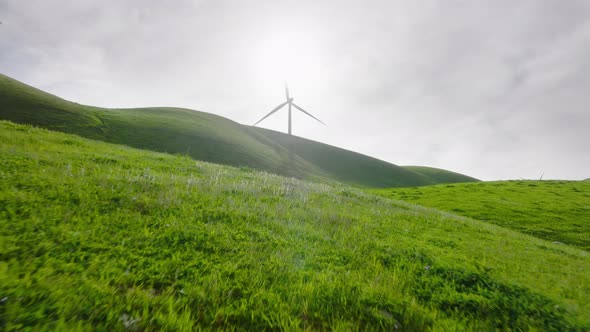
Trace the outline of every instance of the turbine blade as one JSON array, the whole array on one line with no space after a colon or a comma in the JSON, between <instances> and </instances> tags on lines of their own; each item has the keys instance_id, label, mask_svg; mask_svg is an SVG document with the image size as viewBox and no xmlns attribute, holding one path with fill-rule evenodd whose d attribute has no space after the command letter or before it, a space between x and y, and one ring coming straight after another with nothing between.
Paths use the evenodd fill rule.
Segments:
<instances>
[{"instance_id":1,"label":"turbine blade","mask_svg":"<svg viewBox=\"0 0 590 332\"><path fill-rule=\"evenodd\" d=\"M309 113L294 103L291 103L292 105L300 111L304 113L326 126L328 126L320 120Z\"/></svg>"},{"instance_id":2,"label":"turbine blade","mask_svg":"<svg viewBox=\"0 0 590 332\"><path fill-rule=\"evenodd\" d=\"M289 100L289 91L287 83L285 81L285 88L286 96L286 100Z\"/></svg>"},{"instance_id":3,"label":"turbine blade","mask_svg":"<svg viewBox=\"0 0 590 332\"><path fill-rule=\"evenodd\" d=\"M279 110L287 104L288 104L288 101L282 103L276 107L265 116L253 125L254 126L256 125L271 115Z\"/></svg>"}]
</instances>

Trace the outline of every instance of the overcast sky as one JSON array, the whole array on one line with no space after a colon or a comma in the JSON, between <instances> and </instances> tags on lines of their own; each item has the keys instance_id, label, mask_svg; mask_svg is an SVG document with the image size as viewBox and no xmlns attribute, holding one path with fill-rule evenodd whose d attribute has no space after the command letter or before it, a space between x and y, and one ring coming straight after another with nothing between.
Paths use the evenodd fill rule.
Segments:
<instances>
[{"instance_id":1,"label":"overcast sky","mask_svg":"<svg viewBox=\"0 0 590 332\"><path fill-rule=\"evenodd\" d=\"M325 127L302 114L294 114L293 134L362 153L400 165L426 165L452 170L486 180L532 178L582 179L590 177L590 0L493 0L353 1L337 0L208 1L0 0L0 72L74 102L109 107L178 106L221 115L243 124L253 124L284 99L283 81L288 80L295 102L329 125ZM287 128L286 112L281 112L259 124L264 127L285 132Z\"/></svg>"}]
</instances>

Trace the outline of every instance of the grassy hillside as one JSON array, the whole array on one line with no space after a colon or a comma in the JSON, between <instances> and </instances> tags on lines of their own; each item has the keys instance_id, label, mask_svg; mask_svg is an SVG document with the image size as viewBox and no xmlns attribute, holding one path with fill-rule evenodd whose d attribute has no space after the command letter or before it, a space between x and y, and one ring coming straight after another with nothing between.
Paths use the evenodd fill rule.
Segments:
<instances>
[{"instance_id":1,"label":"grassy hillside","mask_svg":"<svg viewBox=\"0 0 590 332\"><path fill-rule=\"evenodd\" d=\"M297 178L333 180L358 186L381 187L416 186L438 183L436 180L383 161L331 146L258 128L242 125L219 116L192 110L173 108L106 109L81 105L69 102L26 85L0 74L0 119L76 134L84 137L162 152L186 154L196 159L236 166L245 166Z\"/></svg>"},{"instance_id":2,"label":"grassy hillside","mask_svg":"<svg viewBox=\"0 0 590 332\"><path fill-rule=\"evenodd\" d=\"M430 187L374 190L373 193L447 211L461 215L506 227L552 241L556 241L577 246L586 250L590 250L590 183L586 181L503 181L431 186Z\"/></svg>"},{"instance_id":3,"label":"grassy hillside","mask_svg":"<svg viewBox=\"0 0 590 332\"><path fill-rule=\"evenodd\" d=\"M315 165L341 182L354 185L361 183L370 187L383 187L383 184L395 181L396 186L412 186L412 184L424 185L440 183L427 175L419 174L397 166L394 170L391 164L377 159L317 142L298 137L289 136L278 132L261 128L251 127L251 130L261 133L267 138L306 160L313 161L314 166Z\"/></svg>"},{"instance_id":4,"label":"grassy hillside","mask_svg":"<svg viewBox=\"0 0 590 332\"><path fill-rule=\"evenodd\" d=\"M430 167L420 166L401 166L404 168L414 172L425 176L431 180L435 184L461 183L466 182L478 182L479 180L465 175L442 169Z\"/></svg>"},{"instance_id":5,"label":"grassy hillside","mask_svg":"<svg viewBox=\"0 0 590 332\"><path fill-rule=\"evenodd\" d=\"M552 243L493 225L367 194L346 186L311 183L255 171L197 162L187 157L162 154L84 139L79 137L0 121L0 330L46 329L51 330L180 330L203 329L288 330L477 330L586 330L590 328L590 258L586 251Z\"/></svg>"},{"instance_id":6,"label":"grassy hillside","mask_svg":"<svg viewBox=\"0 0 590 332\"><path fill-rule=\"evenodd\" d=\"M327 176L318 169L260 135L253 134L245 130L244 126L224 118L206 113L176 108L105 109L76 104L46 93L4 76L0 75L0 118L19 123L31 124L53 130L76 134L81 136L139 148L165 152L187 154L194 158L219 163L263 169L289 176L310 178Z\"/></svg>"}]
</instances>

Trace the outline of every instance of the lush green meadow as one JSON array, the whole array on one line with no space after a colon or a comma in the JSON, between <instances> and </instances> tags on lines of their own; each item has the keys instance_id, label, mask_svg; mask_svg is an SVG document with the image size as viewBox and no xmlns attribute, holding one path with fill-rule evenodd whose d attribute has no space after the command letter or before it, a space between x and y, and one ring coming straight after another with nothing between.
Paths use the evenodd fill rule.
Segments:
<instances>
[{"instance_id":1,"label":"lush green meadow","mask_svg":"<svg viewBox=\"0 0 590 332\"><path fill-rule=\"evenodd\" d=\"M407 188L376 190L371 190L372 193L379 194L390 198L402 200L450 212L460 215L495 224L548 240L576 246L586 250L590 250L590 181L545 181L519 180L517 181L483 182L463 184L441 185L417 188Z\"/></svg>"},{"instance_id":2,"label":"lush green meadow","mask_svg":"<svg viewBox=\"0 0 590 332\"><path fill-rule=\"evenodd\" d=\"M588 252L561 244L556 244L491 224L377 196L343 185L307 182L251 170L199 162L187 157L144 151L0 121L0 330L189 330L193 329L306 330L553 330L590 330L590 259Z\"/></svg>"},{"instance_id":3,"label":"lush green meadow","mask_svg":"<svg viewBox=\"0 0 590 332\"><path fill-rule=\"evenodd\" d=\"M228 119L211 114L187 109L160 107L125 109L110 109L87 106L67 101L0 74L0 119L23 124L29 124L52 130L75 134L80 136L133 147L161 152L185 154L199 160L240 167L249 167L291 177L312 180L335 181L363 187L389 187L426 185L449 182L477 181L473 178L442 170L436 173L418 172L357 153L305 139L255 127L242 125Z\"/></svg>"}]
</instances>

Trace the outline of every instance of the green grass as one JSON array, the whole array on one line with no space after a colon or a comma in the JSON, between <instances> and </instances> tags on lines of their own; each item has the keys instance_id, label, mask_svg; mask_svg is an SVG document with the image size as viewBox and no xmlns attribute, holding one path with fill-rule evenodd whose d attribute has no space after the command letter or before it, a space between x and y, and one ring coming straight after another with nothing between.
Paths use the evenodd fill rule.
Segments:
<instances>
[{"instance_id":1,"label":"green grass","mask_svg":"<svg viewBox=\"0 0 590 332\"><path fill-rule=\"evenodd\" d=\"M285 330L354 330L461 331L512 330L581 331L590 329L590 258L587 251L547 241L489 224L373 195L342 185L306 182L242 168L215 165L180 156L151 152L0 121L0 330L190 330L194 329Z\"/></svg>"},{"instance_id":2,"label":"green grass","mask_svg":"<svg viewBox=\"0 0 590 332\"><path fill-rule=\"evenodd\" d=\"M282 175L304 179L341 182L357 186L370 187L389 187L426 185L438 183L437 179L380 160L342 149L308 140L254 127L241 125L228 119L211 114L186 109L170 108L107 109L76 104L46 93L0 74L0 119L9 120L16 123L27 124L138 148L162 152L186 154L195 159L221 164L258 169Z\"/></svg>"},{"instance_id":3,"label":"green grass","mask_svg":"<svg viewBox=\"0 0 590 332\"><path fill-rule=\"evenodd\" d=\"M426 185L439 183L438 178L415 172L405 167L397 167L394 171L392 164L354 152L336 148L332 146L298 137L289 136L275 131L260 128L250 127L254 132L261 133L271 141L276 143L298 156L310 161L319 168L340 182L352 185L362 184L371 187L384 187L384 184L394 182L396 186Z\"/></svg>"},{"instance_id":4,"label":"green grass","mask_svg":"<svg viewBox=\"0 0 590 332\"><path fill-rule=\"evenodd\" d=\"M461 184L443 185L415 188L384 189L372 190L371 192L380 195L446 211L509 228L545 239L577 246L586 250L590 250L590 183L586 181L541 181L524 180L518 181L485 182Z\"/></svg>"}]
</instances>

